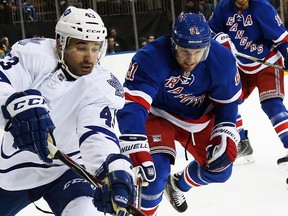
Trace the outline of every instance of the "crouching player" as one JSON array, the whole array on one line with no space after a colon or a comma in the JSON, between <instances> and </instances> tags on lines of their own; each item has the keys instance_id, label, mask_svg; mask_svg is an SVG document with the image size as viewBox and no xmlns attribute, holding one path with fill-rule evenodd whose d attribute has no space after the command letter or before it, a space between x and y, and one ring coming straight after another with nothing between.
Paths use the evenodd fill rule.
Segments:
<instances>
[{"instance_id":1,"label":"crouching player","mask_svg":"<svg viewBox=\"0 0 288 216\"><path fill-rule=\"evenodd\" d=\"M126 102L124 108L119 111L117 117L121 134L120 139L120 144L124 153L129 155L135 167L139 167L144 180L150 184L142 190L142 210L149 216L156 215L164 192L175 209L180 212L184 212L188 207L183 193L193 188L213 183L223 183L231 176L233 163L237 155L237 144L240 140L239 134L235 126L238 109L237 101L241 96L241 85L239 75L237 71L235 59L229 50L217 42L211 39L211 31L202 13L181 13L173 25L170 35L162 36L148 44L134 55L125 79L124 88ZM184 170L175 174L170 174L171 170L170 164L174 164L176 157L175 140L195 157Z\"/></svg>"}]
</instances>

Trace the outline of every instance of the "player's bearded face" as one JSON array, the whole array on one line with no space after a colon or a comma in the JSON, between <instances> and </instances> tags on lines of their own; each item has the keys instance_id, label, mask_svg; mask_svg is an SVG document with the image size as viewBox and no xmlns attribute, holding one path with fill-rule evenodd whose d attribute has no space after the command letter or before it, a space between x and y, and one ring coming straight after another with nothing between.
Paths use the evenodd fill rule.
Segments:
<instances>
[{"instance_id":1,"label":"player's bearded face","mask_svg":"<svg viewBox=\"0 0 288 216\"><path fill-rule=\"evenodd\" d=\"M203 55L205 51L205 48L199 49L189 49L178 46L177 45L176 52L176 58L178 63L183 70L189 72L187 71L191 71L195 68L202 58Z\"/></svg>"},{"instance_id":2,"label":"player's bearded face","mask_svg":"<svg viewBox=\"0 0 288 216\"><path fill-rule=\"evenodd\" d=\"M68 45L66 46L64 54L64 60L70 71L72 73L77 76L81 76L89 74L92 70L94 66L97 62L97 60L101 46L100 42L91 41L87 41L71 38Z\"/></svg>"}]
</instances>

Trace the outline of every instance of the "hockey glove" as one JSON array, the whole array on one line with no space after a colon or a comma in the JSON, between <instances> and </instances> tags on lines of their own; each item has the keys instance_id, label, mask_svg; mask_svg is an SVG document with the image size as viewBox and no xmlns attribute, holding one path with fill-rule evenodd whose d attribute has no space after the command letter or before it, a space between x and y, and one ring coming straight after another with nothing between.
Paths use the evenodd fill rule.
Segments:
<instances>
[{"instance_id":1,"label":"hockey glove","mask_svg":"<svg viewBox=\"0 0 288 216\"><path fill-rule=\"evenodd\" d=\"M97 188L94 194L94 198L93 202L97 209L102 212L111 214L119 216L128 216L129 214L126 208L129 204L134 204L136 197L135 182L133 178L134 174L132 170L133 168L131 161L127 156L120 154L110 154L100 168L96 172L96 177L102 180L103 184L101 187Z\"/></svg>"},{"instance_id":2,"label":"hockey glove","mask_svg":"<svg viewBox=\"0 0 288 216\"><path fill-rule=\"evenodd\" d=\"M21 92L17 92L11 95L7 100L4 106L2 106L2 111L5 118L9 120L5 128L5 131L10 131L14 139L13 147L17 149L23 150L27 150L37 154L41 160L48 163L52 163L52 159L48 158L49 153L47 140L49 134L53 137L52 133L55 127L48 113L48 108L47 103L45 99L38 90L31 89Z\"/></svg>"},{"instance_id":3,"label":"hockey glove","mask_svg":"<svg viewBox=\"0 0 288 216\"><path fill-rule=\"evenodd\" d=\"M155 168L152 157L151 157L148 143L147 138L145 135L135 134L125 134L119 137L121 149L124 155L129 155L129 156L133 163L133 166L139 168L139 171L144 181L149 183L154 181L156 177L156 173Z\"/></svg>"},{"instance_id":4,"label":"hockey glove","mask_svg":"<svg viewBox=\"0 0 288 216\"><path fill-rule=\"evenodd\" d=\"M284 66L287 71L288 69L288 42L286 42L279 44L277 47L277 48L280 52L284 59Z\"/></svg>"},{"instance_id":5,"label":"hockey glove","mask_svg":"<svg viewBox=\"0 0 288 216\"><path fill-rule=\"evenodd\" d=\"M231 40L228 34L221 32L217 34L213 37L214 40L218 42L222 45L226 47L227 49L231 50L232 54L235 56L238 52L235 46Z\"/></svg>"},{"instance_id":6,"label":"hockey glove","mask_svg":"<svg viewBox=\"0 0 288 216\"><path fill-rule=\"evenodd\" d=\"M206 151L207 149L207 158L208 162L207 167L210 171L215 172L220 172L224 170L233 162L234 162L237 156L237 145L240 141L240 136L234 124L230 123L223 123L225 124L218 125L213 129L210 141L211 144L207 146Z\"/></svg>"}]
</instances>

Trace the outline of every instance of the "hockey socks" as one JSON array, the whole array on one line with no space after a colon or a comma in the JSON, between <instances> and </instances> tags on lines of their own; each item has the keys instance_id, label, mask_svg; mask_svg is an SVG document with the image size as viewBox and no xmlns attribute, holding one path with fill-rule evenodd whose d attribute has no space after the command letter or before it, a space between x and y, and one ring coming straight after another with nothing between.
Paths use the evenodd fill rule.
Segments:
<instances>
[{"instance_id":1,"label":"hockey socks","mask_svg":"<svg viewBox=\"0 0 288 216\"><path fill-rule=\"evenodd\" d=\"M163 197L163 192L165 188L167 179L169 175L171 170L170 165L170 159L168 155L166 154L154 154L152 155L156 170L156 179L152 182L150 182L148 187L143 187L142 190L142 199L141 204L142 210L147 216L151 216L156 214L157 213L157 209Z\"/></svg>"},{"instance_id":2,"label":"hockey socks","mask_svg":"<svg viewBox=\"0 0 288 216\"><path fill-rule=\"evenodd\" d=\"M269 118L278 136L281 140L285 148L288 148L288 114L286 109L282 101L282 99L278 98L274 98L272 99L266 100L262 102L262 108L263 110Z\"/></svg>"},{"instance_id":3,"label":"hockey socks","mask_svg":"<svg viewBox=\"0 0 288 216\"><path fill-rule=\"evenodd\" d=\"M220 183L224 182L230 178L232 171L232 165L229 166L224 170L220 172L212 172L206 169L205 169L196 162L198 161L192 161L186 168L182 174L180 178L176 183L179 189L184 192L188 191L191 187L197 187L202 185L206 185L210 183Z\"/></svg>"}]
</instances>

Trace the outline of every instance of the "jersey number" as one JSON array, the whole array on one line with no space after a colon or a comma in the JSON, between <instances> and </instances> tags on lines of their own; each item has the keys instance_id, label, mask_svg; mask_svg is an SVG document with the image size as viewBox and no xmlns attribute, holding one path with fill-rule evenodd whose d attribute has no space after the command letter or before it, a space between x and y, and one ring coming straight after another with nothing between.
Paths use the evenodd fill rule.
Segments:
<instances>
[{"instance_id":1,"label":"jersey number","mask_svg":"<svg viewBox=\"0 0 288 216\"><path fill-rule=\"evenodd\" d=\"M126 77L127 80L133 81L134 79L135 72L137 71L138 65L136 62L134 63L133 64L131 63L130 62L129 69L127 72Z\"/></svg>"},{"instance_id":2,"label":"jersey number","mask_svg":"<svg viewBox=\"0 0 288 216\"><path fill-rule=\"evenodd\" d=\"M105 119L105 124L110 127L114 127L115 123L115 116L116 112L115 110L113 115L112 115L110 110L107 105L100 113L100 118Z\"/></svg>"},{"instance_id":3,"label":"jersey number","mask_svg":"<svg viewBox=\"0 0 288 216\"><path fill-rule=\"evenodd\" d=\"M8 55L6 56L5 57L1 59L0 64L0 65L4 70L8 70L9 69L14 65L15 65L19 62L19 58L14 56L15 57L11 57Z\"/></svg>"}]
</instances>

